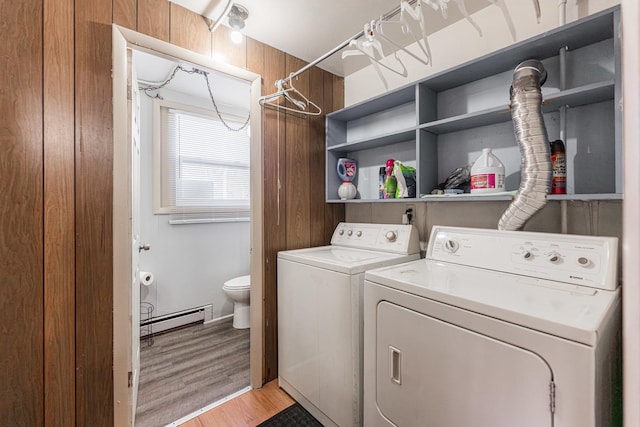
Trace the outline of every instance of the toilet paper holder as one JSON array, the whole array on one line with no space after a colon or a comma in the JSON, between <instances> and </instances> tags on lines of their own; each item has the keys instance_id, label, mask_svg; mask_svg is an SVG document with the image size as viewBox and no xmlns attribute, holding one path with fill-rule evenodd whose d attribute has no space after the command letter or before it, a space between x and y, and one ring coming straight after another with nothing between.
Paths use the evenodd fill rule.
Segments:
<instances>
[{"instance_id":1,"label":"toilet paper holder","mask_svg":"<svg viewBox=\"0 0 640 427\"><path fill-rule=\"evenodd\" d=\"M155 282L155 277L153 273L145 271L140 271L139 274L139 281L141 285L146 286L150 286L154 284Z\"/></svg>"}]
</instances>

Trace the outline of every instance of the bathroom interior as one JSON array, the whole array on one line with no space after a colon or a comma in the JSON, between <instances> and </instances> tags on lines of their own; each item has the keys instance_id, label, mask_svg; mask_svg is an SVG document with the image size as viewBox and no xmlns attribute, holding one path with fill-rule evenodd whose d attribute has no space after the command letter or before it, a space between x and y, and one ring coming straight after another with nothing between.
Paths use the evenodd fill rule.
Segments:
<instances>
[{"instance_id":1,"label":"bathroom interior","mask_svg":"<svg viewBox=\"0 0 640 427\"><path fill-rule=\"evenodd\" d=\"M134 49L132 53L132 66L139 90L140 168L140 250L138 259L140 282L140 312L133 315L140 318L140 370L136 420L138 426L166 425L219 400L249 387L250 202L249 191L250 165L249 161L250 133L249 121L250 85L240 79L208 69L197 72L175 60ZM213 198L218 203L211 208Z\"/></svg>"}]
</instances>

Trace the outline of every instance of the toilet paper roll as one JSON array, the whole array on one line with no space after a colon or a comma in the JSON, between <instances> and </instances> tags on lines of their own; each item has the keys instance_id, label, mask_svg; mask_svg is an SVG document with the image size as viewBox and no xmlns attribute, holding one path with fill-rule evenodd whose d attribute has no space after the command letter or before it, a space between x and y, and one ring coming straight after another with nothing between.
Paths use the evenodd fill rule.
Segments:
<instances>
[{"instance_id":1,"label":"toilet paper roll","mask_svg":"<svg viewBox=\"0 0 640 427\"><path fill-rule=\"evenodd\" d=\"M140 270L139 275L140 284L144 286L148 286L152 285L155 281L155 278L153 274L149 272L141 271Z\"/></svg>"}]
</instances>

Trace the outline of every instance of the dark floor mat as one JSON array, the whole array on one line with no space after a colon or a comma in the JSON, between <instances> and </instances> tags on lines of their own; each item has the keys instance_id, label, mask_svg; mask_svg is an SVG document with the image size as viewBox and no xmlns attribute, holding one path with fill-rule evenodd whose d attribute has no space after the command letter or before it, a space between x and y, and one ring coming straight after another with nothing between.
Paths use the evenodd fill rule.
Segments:
<instances>
[{"instance_id":1,"label":"dark floor mat","mask_svg":"<svg viewBox=\"0 0 640 427\"><path fill-rule=\"evenodd\" d=\"M260 427L289 427L293 426L298 427L322 427L322 424L318 421L302 407L299 403L295 403L257 426Z\"/></svg>"}]
</instances>

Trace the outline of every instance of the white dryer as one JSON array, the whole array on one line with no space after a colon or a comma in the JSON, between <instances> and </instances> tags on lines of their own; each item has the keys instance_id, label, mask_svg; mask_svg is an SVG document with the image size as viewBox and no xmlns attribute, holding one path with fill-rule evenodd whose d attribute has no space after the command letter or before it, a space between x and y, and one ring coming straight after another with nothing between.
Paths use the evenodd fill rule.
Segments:
<instances>
[{"instance_id":1,"label":"white dryer","mask_svg":"<svg viewBox=\"0 0 640 427\"><path fill-rule=\"evenodd\" d=\"M429 242L426 259L367 272L364 293L365 350L364 393L364 421L366 426L492 427L602 427L616 425L621 418L620 294L616 278L617 238L441 227L434 227Z\"/></svg>"},{"instance_id":2,"label":"white dryer","mask_svg":"<svg viewBox=\"0 0 640 427\"><path fill-rule=\"evenodd\" d=\"M278 365L279 385L324 425L355 426L362 425L362 410L363 320L362 307L364 276L365 270L419 259L419 240L417 230L409 225L340 223L334 232L330 245L326 246L278 252Z\"/></svg>"}]
</instances>

